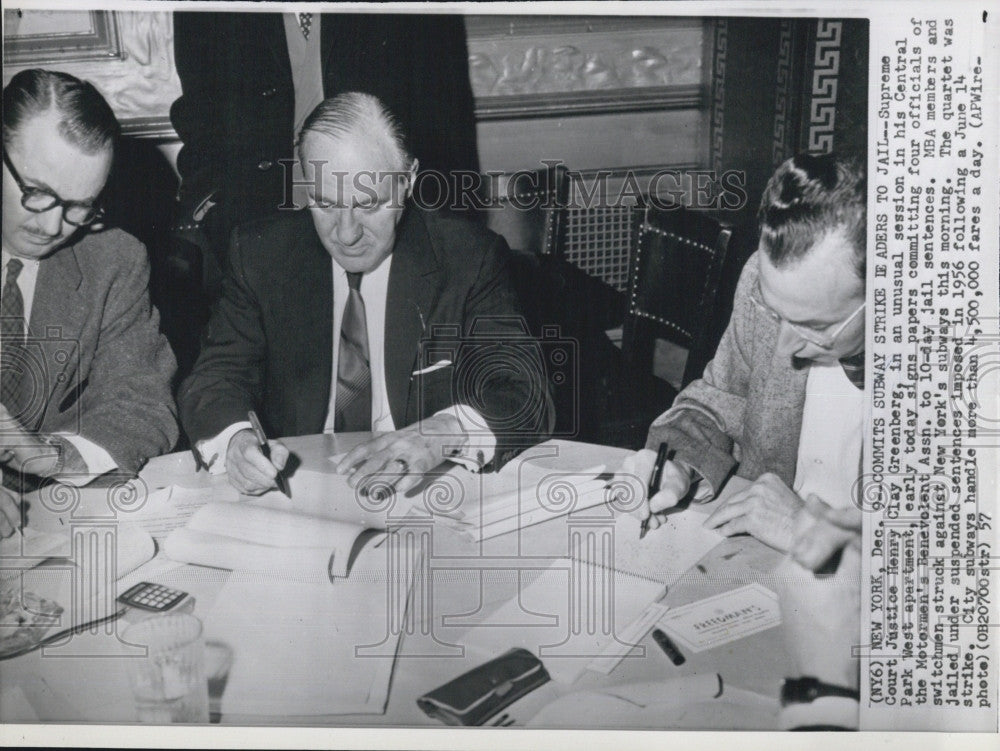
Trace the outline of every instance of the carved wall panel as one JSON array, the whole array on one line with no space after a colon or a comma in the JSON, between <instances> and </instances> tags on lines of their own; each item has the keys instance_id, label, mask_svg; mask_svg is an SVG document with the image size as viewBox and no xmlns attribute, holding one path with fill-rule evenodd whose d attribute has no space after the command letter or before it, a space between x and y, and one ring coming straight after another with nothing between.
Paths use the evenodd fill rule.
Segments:
<instances>
[{"instance_id":1,"label":"carved wall panel","mask_svg":"<svg viewBox=\"0 0 1000 751\"><path fill-rule=\"evenodd\" d=\"M701 19L621 18L467 17L470 74L479 120L607 112L616 112L701 106L703 86L704 33Z\"/></svg>"}]
</instances>

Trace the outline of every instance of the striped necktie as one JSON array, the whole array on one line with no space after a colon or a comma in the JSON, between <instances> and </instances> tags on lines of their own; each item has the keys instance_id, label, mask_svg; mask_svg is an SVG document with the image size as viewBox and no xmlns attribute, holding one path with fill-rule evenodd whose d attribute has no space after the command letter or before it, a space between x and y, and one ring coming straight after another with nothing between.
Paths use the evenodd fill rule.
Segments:
<instances>
[{"instance_id":1,"label":"striped necktie","mask_svg":"<svg viewBox=\"0 0 1000 751\"><path fill-rule=\"evenodd\" d=\"M7 265L7 278L3 288L0 303L0 401L15 418L22 413L21 406L18 402L18 394L24 367L23 349L25 332L24 302L17 280L24 264L19 259L11 258Z\"/></svg>"},{"instance_id":2,"label":"striped necktie","mask_svg":"<svg viewBox=\"0 0 1000 751\"><path fill-rule=\"evenodd\" d=\"M347 276L350 292L344 311L341 325L334 427L335 432L371 431L371 414L372 389L365 306L360 290L361 273L348 272Z\"/></svg>"}]
</instances>

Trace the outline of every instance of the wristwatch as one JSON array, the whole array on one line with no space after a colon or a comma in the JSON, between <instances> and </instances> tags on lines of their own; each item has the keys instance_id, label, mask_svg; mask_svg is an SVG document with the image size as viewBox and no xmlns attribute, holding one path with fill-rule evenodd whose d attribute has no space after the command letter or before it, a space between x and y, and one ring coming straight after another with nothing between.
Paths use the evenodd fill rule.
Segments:
<instances>
[{"instance_id":1,"label":"wristwatch","mask_svg":"<svg viewBox=\"0 0 1000 751\"><path fill-rule=\"evenodd\" d=\"M814 677L807 676L784 680L780 694L781 709L778 719L779 727L784 730L815 731L857 730L859 721L859 692L854 689L823 682Z\"/></svg>"}]
</instances>

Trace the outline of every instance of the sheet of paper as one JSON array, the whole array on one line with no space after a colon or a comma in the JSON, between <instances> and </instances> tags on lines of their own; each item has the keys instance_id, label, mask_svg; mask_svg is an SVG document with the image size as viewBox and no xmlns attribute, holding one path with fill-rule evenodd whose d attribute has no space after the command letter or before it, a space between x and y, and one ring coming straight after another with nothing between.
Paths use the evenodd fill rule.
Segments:
<instances>
[{"instance_id":1,"label":"sheet of paper","mask_svg":"<svg viewBox=\"0 0 1000 751\"><path fill-rule=\"evenodd\" d=\"M670 610L659 621L660 626L677 640L679 646L698 652L713 648L777 626L782 622L777 596L769 590L755 582L743 587Z\"/></svg>"},{"instance_id":2,"label":"sheet of paper","mask_svg":"<svg viewBox=\"0 0 1000 751\"><path fill-rule=\"evenodd\" d=\"M342 577L347 575L349 563L356 546L367 541L358 539L365 528L361 525L297 513L297 507L282 510L243 503L220 502L207 505L196 512L184 528L172 531L164 543L164 551L171 559L202 565L238 570L265 572L301 581L327 581L330 575Z\"/></svg>"},{"instance_id":3,"label":"sheet of paper","mask_svg":"<svg viewBox=\"0 0 1000 751\"><path fill-rule=\"evenodd\" d=\"M240 496L241 500L257 506L281 510L291 510L296 513L347 521L358 521L371 518L371 514L366 511L365 504L354 489L349 486L345 475L335 474L332 469L328 472L302 469L298 469L287 477L291 499L275 489L259 496Z\"/></svg>"},{"instance_id":4,"label":"sheet of paper","mask_svg":"<svg viewBox=\"0 0 1000 751\"><path fill-rule=\"evenodd\" d=\"M173 530L183 527L196 511L214 501L237 500L238 494L229 485L193 488L171 485L150 492L141 507L128 512L127 520L142 527L155 539L161 540L167 537Z\"/></svg>"},{"instance_id":5,"label":"sheet of paper","mask_svg":"<svg viewBox=\"0 0 1000 751\"><path fill-rule=\"evenodd\" d=\"M204 620L206 638L225 642L238 634L238 642L232 643L233 663L222 698L222 713L228 716L277 717L346 714L375 714L384 712L399 635L390 635L385 576L381 582L367 580L314 584L249 578L232 575ZM383 645L377 650L362 650L363 645Z\"/></svg>"},{"instance_id":6,"label":"sheet of paper","mask_svg":"<svg viewBox=\"0 0 1000 751\"><path fill-rule=\"evenodd\" d=\"M668 586L674 584L694 565L725 538L714 530L701 526L707 516L691 508L668 516L663 524L640 540L640 520L629 514L619 514L615 524L615 567L619 570L659 581Z\"/></svg>"},{"instance_id":7,"label":"sheet of paper","mask_svg":"<svg viewBox=\"0 0 1000 751\"><path fill-rule=\"evenodd\" d=\"M540 658L553 680L571 684L595 657L600 657L612 640L623 641L627 628L651 602L663 594L664 588L657 583L565 558L554 560L531 584L522 585L519 595L468 628L463 635L463 642L491 656L497 656L515 645L527 649Z\"/></svg>"}]
</instances>

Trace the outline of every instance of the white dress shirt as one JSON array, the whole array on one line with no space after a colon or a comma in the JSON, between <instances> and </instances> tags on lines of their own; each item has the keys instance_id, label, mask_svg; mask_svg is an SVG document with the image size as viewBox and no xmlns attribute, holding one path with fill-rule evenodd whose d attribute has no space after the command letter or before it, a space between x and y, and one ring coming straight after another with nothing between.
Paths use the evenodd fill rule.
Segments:
<instances>
[{"instance_id":1,"label":"white dress shirt","mask_svg":"<svg viewBox=\"0 0 1000 751\"><path fill-rule=\"evenodd\" d=\"M806 391L793 491L803 498L814 493L828 505L837 508L845 508L851 504L851 488L860 477L864 419L864 391L858 388L850 381L839 363L829 365L811 364L807 378Z\"/></svg>"},{"instance_id":2,"label":"white dress shirt","mask_svg":"<svg viewBox=\"0 0 1000 751\"><path fill-rule=\"evenodd\" d=\"M76 448L84 462L87 469L87 476L81 477L74 475L59 478L61 482L76 485L83 485L100 475L114 469L117 465L105 449L82 436L60 432L58 435L62 436ZM17 279L17 284L22 296L26 331L30 321L39 270L42 261L17 257L24 265ZM0 278L0 290L6 284L8 273L8 262L13 256L3 247L2 252L2 278Z\"/></svg>"}]
</instances>

